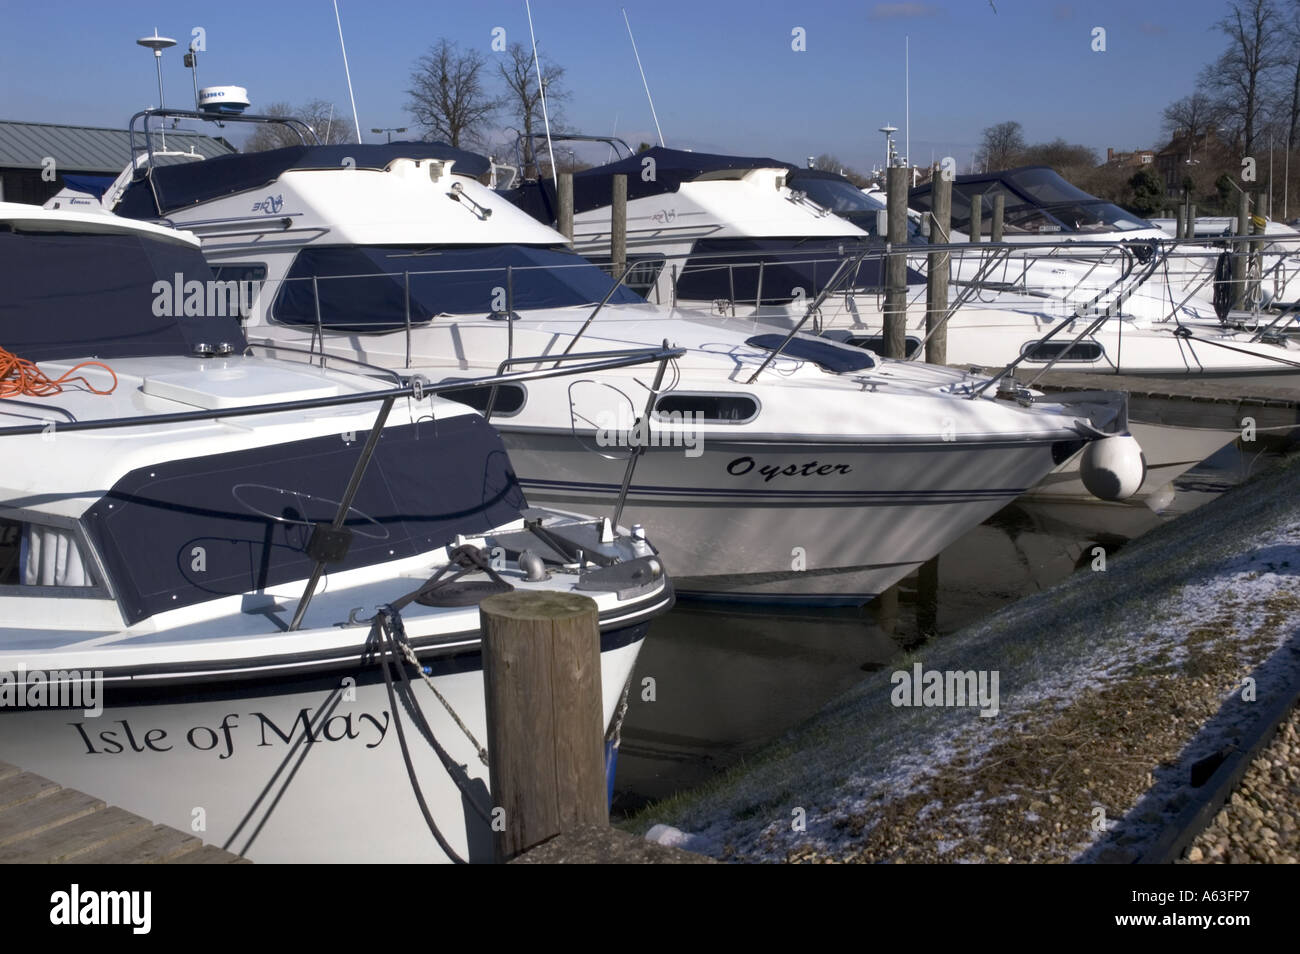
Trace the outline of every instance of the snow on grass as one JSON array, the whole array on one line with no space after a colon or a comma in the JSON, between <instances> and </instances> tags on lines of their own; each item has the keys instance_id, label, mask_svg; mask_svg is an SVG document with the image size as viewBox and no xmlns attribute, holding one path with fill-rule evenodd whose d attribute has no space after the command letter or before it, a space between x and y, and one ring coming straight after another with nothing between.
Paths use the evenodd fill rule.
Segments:
<instances>
[{"instance_id":1,"label":"snow on grass","mask_svg":"<svg viewBox=\"0 0 1300 954\"><path fill-rule=\"evenodd\" d=\"M845 853L862 830L862 817L878 817L880 807L917 790L950 762L978 759L1024 715L1041 707L1064 708L1084 689L1098 689L1182 662L1188 654L1189 635L1209 625L1245 643L1277 612L1272 598L1295 589L1300 567L1300 503L1296 500L1300 461L1294 460L1147 534L1110 560L1104 572L1081 571L1059 585L1005 608L981 623L936 641L897 661L896 669L910 671L915 661L928 670L997 670L1000 674L1000 715L983 719L976 708L901 708L891 705L891 668L874 674L780 740L704 788L650 807L629 824L642 832L655 822L671 825L687 833L683 847L715 856L782 861L788 852L810 846L832 855ZM979 829L979 805L969 802L945 809L974 833Z\"/></svg>"}]
</instances>

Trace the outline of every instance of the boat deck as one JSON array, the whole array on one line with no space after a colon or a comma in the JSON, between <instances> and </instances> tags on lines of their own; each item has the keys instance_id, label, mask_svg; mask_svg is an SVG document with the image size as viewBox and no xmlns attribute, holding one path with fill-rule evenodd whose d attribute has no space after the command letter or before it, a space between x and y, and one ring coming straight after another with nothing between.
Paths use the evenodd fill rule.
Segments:
<instances>
[{"instance_id":1,"label":"boat deck","mask_svg":"<svg viewBox=\"0 0 1300 954\"><path fill-rule=\"evenodd\" d=\"M248 863L246 859L203 842L200 838L150 821L85 794L0 761L0 863L137 863L204 864Z\"/></svg>"}]
</instances>

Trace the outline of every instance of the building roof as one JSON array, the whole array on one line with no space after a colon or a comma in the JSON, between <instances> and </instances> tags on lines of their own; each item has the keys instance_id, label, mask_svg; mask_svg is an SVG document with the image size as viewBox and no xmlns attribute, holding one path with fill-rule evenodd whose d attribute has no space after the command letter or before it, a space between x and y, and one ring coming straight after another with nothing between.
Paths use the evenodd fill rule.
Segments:
<instances>
[{"instance_id":1,"label":"building roof","mask_svg":"<svg viewBox=\"0 0 1300 954\"><path fill-rule=\"evenodd\" d=\"M129 164L129 133L123 129L0 120L0 168L42 168L47 157L54 159L57 170L111 174L115 175ZM235 151L229 144L198 132L180 129L167 131L168 148L195 152L207 159ZM144 144L137 137L137 149ZM155 149L159 145L155 134Z\"/></svg>"}]
</instances>

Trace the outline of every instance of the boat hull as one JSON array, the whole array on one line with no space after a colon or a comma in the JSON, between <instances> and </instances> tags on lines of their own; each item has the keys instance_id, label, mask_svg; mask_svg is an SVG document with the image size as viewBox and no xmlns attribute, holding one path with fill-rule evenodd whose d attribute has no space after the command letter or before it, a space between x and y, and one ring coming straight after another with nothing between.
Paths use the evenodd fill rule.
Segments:
<instances>
[{"instance_id":1,"label":"boat hull","mask_svg":"<svg viewBox=\"0 0 1300 954\"><path fill-rule=\"evenodd\" d=\"M695 458L677 448L649 447L638 461L621 522L649 527L679 594L689 597L812 605L862 605L1034 485L1061 460L1061 441L1018 441L901 443L852 443L709 441ZM541 433L497 422L527 495L533 504L598 511L617 496L627 465L626 453L593 453L588 441L572 434Z\"/></svg>"},{"instance_id":2,"label":"boat hull","mask_svg":"<svg viewBox=\"0 0 1300 954\"><path fill-rule=\"evenodd\" d=\"M103 713L94 718L77 709L0 709L0 759L159 823L170 826L259 862L442 862L450 860L432 837L420 813L402 755L386 685L377 666L358 663L326 674L264 681L186 684L146 689L105 684ZM435 738L448 754L464 787L459 788L408 714L411 700L397 682L398 705L416 776L434 818L453 851L468 861L492 861L492 831L470 807L471 799L491 815L487 768L426 685L413 677L412 692ZM481 743L487 741L481 655L474 650L430 662L434 684ZM601 674L605 724L609 724L635 662L649 623L602 632Z\"/></svg>"}]
</instances>

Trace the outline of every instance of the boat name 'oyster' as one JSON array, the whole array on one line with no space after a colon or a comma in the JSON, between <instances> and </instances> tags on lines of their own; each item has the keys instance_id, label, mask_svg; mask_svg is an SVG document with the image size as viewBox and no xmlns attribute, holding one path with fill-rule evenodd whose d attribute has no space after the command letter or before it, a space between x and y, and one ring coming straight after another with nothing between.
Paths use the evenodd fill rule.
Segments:
<instances>
[{"instance_id":1,"label":"boat name 'oyster'","mask_svg":"<svg viewBox=\"0 0 1300 954\"><path fill-rule=\"evenodd\" d=\"M768 482L778 476L792 477L829 476L835 474L848 474L853 471L849 464L821 464L817 459L801 464L770 464L760 465L753 457L745 456L732 460L727 466L727 473L733 476L743 476L755 470Z\"/></svg>"}]
</instances>

